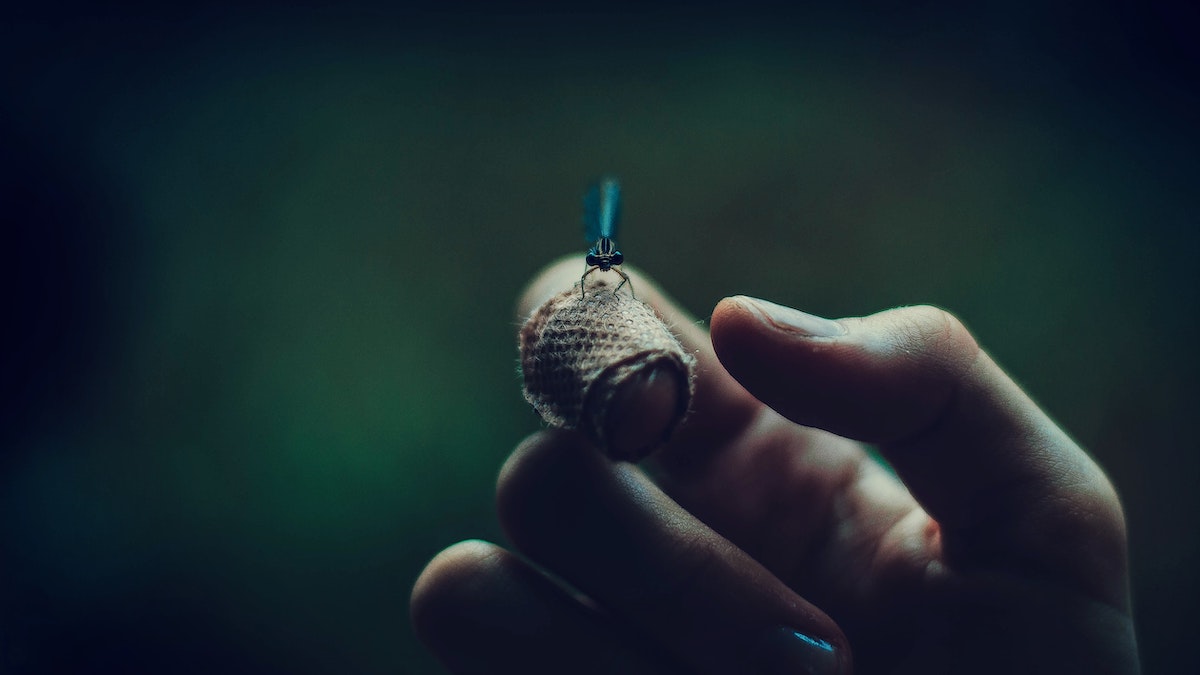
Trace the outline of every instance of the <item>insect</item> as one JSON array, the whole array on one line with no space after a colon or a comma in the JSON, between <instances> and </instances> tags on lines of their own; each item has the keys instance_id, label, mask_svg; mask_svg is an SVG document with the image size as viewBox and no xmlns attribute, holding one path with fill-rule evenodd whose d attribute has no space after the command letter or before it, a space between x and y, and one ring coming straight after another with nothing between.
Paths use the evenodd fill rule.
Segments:
<instances>
[{"instance_id":1,"label":"insect","mask_svg":"<svg viewBox=\"0 0 1200 675\"><path fill-rule=\"evenodd\" d=\"M582 299L585 295L584 289L586 277L594 271L615 271L623 278L614 293L627 283L630 285L630 292L633 296L632 284L629 276L619 268L624 259L623 255L617 248L614 240L620 217L620 185L615 178L605 177L590 186L584 198L584 214L583 218L586 240L593 243L585 258L586 266L580 282Z\"/></svg>"}]
</instances>

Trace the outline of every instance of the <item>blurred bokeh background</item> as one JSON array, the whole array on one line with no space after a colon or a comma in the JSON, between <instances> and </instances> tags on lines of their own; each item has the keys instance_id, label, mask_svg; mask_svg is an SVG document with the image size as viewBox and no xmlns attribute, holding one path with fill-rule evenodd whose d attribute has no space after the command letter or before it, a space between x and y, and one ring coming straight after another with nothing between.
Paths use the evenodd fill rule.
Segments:
<instances>
[{"instance_id":1,"label":"blurred bokeh background","mask_svg":"<svg viewBox=\"0 0 1200 675\"><path fill-rule=\"evenodd\" d=\"M229 7L188 3L153 9L83 9L52 3L9 12L0 23L0 209L4 314L0 470L0 672L439 673L408 627L407 592L428 557L459 538L502 539L491 511L493 476L513 444L540 424L518 395L512 302L532 273L560 254L585 251L579 225L582 187L599 172L615 172L625 183L624 253L703 320L721 296L747 292L830 316L860 315L903 303L932 302L955 310L998 358L1106 467L1123 494L1129 517L1139 637L1147 672L1200 672L1195 644L1199 529L1197 398L1197 10L1168 3L854 3L764 11L678 3L640 10L605 4L585 14L531 7L436 9L366 2L281 4L263 1Z\"/></svg>"}]
</instances>

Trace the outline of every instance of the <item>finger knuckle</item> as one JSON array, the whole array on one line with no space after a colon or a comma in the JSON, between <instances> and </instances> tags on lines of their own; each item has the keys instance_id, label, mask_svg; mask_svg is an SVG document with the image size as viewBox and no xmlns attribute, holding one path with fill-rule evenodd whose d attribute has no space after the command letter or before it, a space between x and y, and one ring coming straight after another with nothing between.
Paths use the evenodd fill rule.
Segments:
<instances>
[{"instance_id":1,"label":"finger knuckle","mask_svg":"<svg viewBox=\"0 0 1200 675\"><path fill-rule=\"evenodd\" d=\"M959 318L947 310L931 305L920 305L903 309L897 328L899 336L898 350L922 369L930 369L953 377L959 375L976 359L980 348L971 333Z\"/></svg>"}]
</instances>

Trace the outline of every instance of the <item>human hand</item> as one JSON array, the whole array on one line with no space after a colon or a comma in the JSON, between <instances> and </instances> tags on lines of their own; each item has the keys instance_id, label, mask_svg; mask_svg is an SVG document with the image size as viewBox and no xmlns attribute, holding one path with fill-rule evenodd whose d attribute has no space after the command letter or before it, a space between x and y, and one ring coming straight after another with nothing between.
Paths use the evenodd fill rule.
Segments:
<instances>
[{"instance_id":1,"label":"human hand","mask_svg":"<svg viewBox=\"0 0 1200 675\"><path fill-rule=\"evenodd\" d=\"M833 322L749 298L728 298L714 309L710 337L646 279L634 275L639 298L654 306L700 361L693 413L672 441L642 467L610 462L574 432L550 431L533 434L511 455L498 480L498 511L503 527L522 557L486 542L461 542L442 552L426 568L413 590L412 619L423 640L453 672L658 673L1137 673L1138 665L1129 602L1124 519L1116 493L1102 471L994 363L956 319L937 308L911 307ZM549 268L522 298L522 316L579 276L574 258ZM868 455L861 443L872 443L896 470L899 480Z\"/></svg>"}]
</instances>

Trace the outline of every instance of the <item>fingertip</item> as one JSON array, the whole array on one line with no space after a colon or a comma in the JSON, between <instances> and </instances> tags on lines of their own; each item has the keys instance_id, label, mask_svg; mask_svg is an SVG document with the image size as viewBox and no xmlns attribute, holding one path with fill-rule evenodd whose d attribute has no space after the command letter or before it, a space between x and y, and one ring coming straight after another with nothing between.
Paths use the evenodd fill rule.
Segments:
<instances>
[{"instance_id":1,"label":"fingertip","mask_svg":"<svg viewBox=\"0 0 1200 675\"><path fill-rule=\"evenodd\" d=\"M524 477L532 472L540 473L545 471L540 465L554 456L554 449L567 444L573 437L578 443L584 440L573 432L555 429L533 433L520 442L501 467L497 479L497 497L501 502L515 484L524 481Z\"/></svg>"},{"instance_id":2,"label":"fingertip","mask_svg":"<svg viewBox=\"0 0 1200 675\"><path fill-rule=\"evenodd\" d=\"M758 356L758 352L754 347L754 343L759 339L757 335L763 328L762 322L745 301L744 296L731 296L723 299L715 306L710 321L710 337L714 351L721 362L728 369L730 363Z\"/></svg>"},{"instance_id":3,"label":"fingertip","mask_svg":"<svg viewBox=\"0 0 1200 675\"><path fill-rule=\"evenodd\" d=\"M721 299L714 308L710 321L710 335L714 350L723 363L727 354L736 351L762 327L761 322L748 305L744 296L732 296Z\"/></svg>"},{"instance_id":4,"label":"fingertip","mask_svg":"<svg viewBox=\"0 0 1200 675\"><path fill-rule=\"evenodd\" d=\"M492 673L499 672L559 673L662 672L649 667L654 663L624 640L596 611L571 592L515 554L487 542L473 540L457 543L435 556L415 583L410 609L416 636L450 672Z\"/></svg>"},{"instance_id":5,"label":"fingertip","mask_svg":"<svg viewBox=\"0 0 1200 675\"><path fill-rule=\"evenodd\" d=\"M728 296L720 300L715 307L713 313L713 321L716 322L719 316L730 314L736 314L745 310L741 300L744 296L738 295L733 296Z\"/></svg>"},{"instance_id":6,"label":"fingertip","mask_svg":"<svg viewBox=\"0 0 1200 675\"><path fill-rule=\"evenodd\" d=\"M579 430L614 461L638 461L665 443L686 415L690 403L696 359L683 346L653 307L611 286L606 279L592 282L585 299L577 286L558 292L538 308L523 325L518 336L524 396L549 426Z\"/></svg>"},{"instance_id":7,"label":"fingertip","mask_svg":"<svg viewBox=\"0 0 1200 675\"><path fill-rule=\"evenodd\" d=\"M586 437L577 431L551 428L533 433L520 442L501 467L497 482L497 494L499 495L512 488L514 483L523 483L545 479L547 473L558 472L565 470L561 465L571 457L582 454L598 455Z\"/></svg>"},{"instance_id":8,"label":"fingertip","mask_svg":"<svg viewBox=\"0 0 1200 675\"><path fill-rule=\"evenodd\" d=\"M695 463L698 448L715 447L741 430L761 408L761 404L731 377L715 354L709 332L650 279L634 267L626 265L624 269L630 275L636 298L650 308L679 342L687 356L695 361L695 376L692 390L677 400L691 399L681 412L688 413L671 435L671 440L653 457L661 470L668 471ZM577 287L583 266L579 256L566 256L550 264L535 276L521 295L517 305L518 317L523 326L528 326L542 307L556 295ZM636 452L644 444L622 442ZM643 437L650 438L654 433L647 432Z\"/></svg>"},{"instance_id":9,"label":"fingertip","mask_svg":"<svg viewBox=\"0 0 1200 675\"><path fill-rule=\"evenodd\" d=\"M710 333L715 337L717 333L732 329L745 328L745 323L751 319L750 311L743 300L745 296L730 296L720 300L714 308L710 321Z\"/></svg>"},{"instance_id":10,"label":"fingertip","mask_svg":"<svg viewBox=\"0 0 1200 675\"><path fill-rule=\"evenodd\" d=\"M425 567L414 584L410 597L410 618L419 637L428 644L437 640L440 630L447 625L456 621L462 605L462 599L471 595L480 578L484 577L482 570L497 564L504 551L499 547L483 540L467 540L455 544L438 553Z\"/></svg>"},{"instance_id":11,"label":"fingertip","mask_svg":"<svg viewBox=\"0 0 1200 675\"><path fill-rule=\"evenodd\" d=\"M578 490L588 482L587 475L601 465L608 463L581 433L568 430L552 429L533 434L520 443L501 468L497 481L496 503L499 520L508 537L520 547L528 540L527 532L548 520L562 516L561 502L565 501L563 494Z\"/></svg>"}]
</instances>

